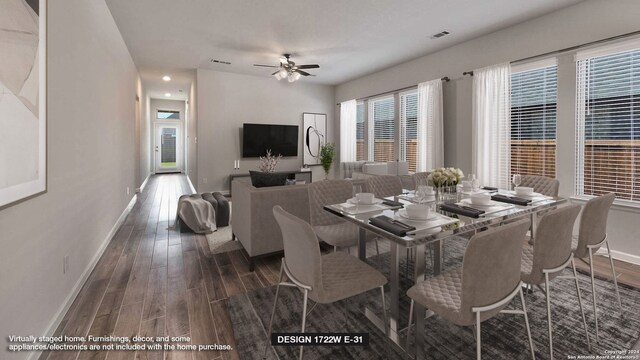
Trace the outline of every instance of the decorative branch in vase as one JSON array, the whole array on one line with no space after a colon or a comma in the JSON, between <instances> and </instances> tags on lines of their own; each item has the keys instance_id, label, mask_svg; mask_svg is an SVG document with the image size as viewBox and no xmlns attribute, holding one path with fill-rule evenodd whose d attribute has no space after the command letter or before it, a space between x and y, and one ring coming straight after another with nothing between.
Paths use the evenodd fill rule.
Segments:
<instances>
[{"instance_id":1,"label":"decorative branch in vase","mask_svg":"<svg viewBox=\"0 0 640 360\"><path fill-rule=\"evenodd\" d=\"M325 179L328 179L329 172L335 156L335 149L333 143L325 143L320 149L319 159L323 168L325 172Z\"/></svg>"},{"instance_id":2,"label":"decorative branch in vase","mask_svg":"<svg viewBox=\"0 0 640 360\"><path fill-rule=\"evenodd\" d=\"M275 168L280 160L281 160L282 156L281 154L278 154L278 156L273 156L270 149L268 149L265 157L259 157L260 161L259 168L262 172L271 173L275 171Z\"/></svg>"}]
</instances>

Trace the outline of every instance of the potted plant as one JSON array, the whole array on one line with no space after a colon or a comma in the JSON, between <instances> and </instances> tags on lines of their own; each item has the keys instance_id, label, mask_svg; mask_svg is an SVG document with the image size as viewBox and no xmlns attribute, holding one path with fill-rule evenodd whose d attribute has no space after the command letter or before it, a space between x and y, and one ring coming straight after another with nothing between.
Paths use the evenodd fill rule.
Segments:
<instances>
[{"instance_id":1,"label":"potted plant","mask_svg":"<svg viewBox=\"0 0 640 360\"><path fill-rule=\"evenodd\" d=\"M335 156L335 149L333 143L327 143L322 145L320 149L319 159L323 168L325 172L325 178L328 179L329 172Z\"/></svg>"}]
</instances>

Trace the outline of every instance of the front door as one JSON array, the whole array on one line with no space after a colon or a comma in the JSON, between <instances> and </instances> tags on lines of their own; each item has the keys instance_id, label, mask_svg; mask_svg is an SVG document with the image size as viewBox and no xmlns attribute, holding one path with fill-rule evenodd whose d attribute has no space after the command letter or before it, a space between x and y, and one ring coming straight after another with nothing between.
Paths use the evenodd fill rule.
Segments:
<instances>
[{"instance_id":1,"label":"front door","mask_svg":"<svg viewBox=\"0 0 640 360\"><path fill-rule=\"evenodd\" d=\"M182 165L181 132L179 127L174 125L166 125L156 124L155 149L155 173L172 172L180 172Z\"/></svg>"}]
</instances>

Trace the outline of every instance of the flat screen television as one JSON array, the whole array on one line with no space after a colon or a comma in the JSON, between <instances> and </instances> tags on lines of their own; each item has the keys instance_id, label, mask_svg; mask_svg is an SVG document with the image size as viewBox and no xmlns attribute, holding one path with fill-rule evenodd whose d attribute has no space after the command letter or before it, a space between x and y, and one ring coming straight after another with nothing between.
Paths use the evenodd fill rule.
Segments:
<instances>
[{"instance_id":1,"label":"flat screen television","mask_svg":"<svg viewBox=\"0 0 640 360\"><path fill-rule=\"evenodd\" d=\"M245 123L243 126L243 135L242 156L245 158L265 156L266 152L270 149L272 154L276 156L279 154L283 156L298 156L298 125L292 125L255 124Z\"/></svg>"}]
</instances>

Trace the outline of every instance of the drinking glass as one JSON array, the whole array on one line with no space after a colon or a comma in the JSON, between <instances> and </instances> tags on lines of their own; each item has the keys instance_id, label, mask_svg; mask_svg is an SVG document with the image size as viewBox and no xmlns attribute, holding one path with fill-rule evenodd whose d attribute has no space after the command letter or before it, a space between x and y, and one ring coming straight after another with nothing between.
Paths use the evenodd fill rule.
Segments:
<instances>
[{"instance_id":1,"label":"drinking glass","mask_svg":"<svg viewBox=\"0 0 640 360\"><path fill-rule=\"evenodd\" d=\"M359 206L359 200L356 196L356 194L361 193L362 193L362 185L358 184L354 184L353 186L352 184L353 192L353 201L355 201L357 206L358 204Z\"/></svg>"},{"instance_id":2,"label":"drinking glass","mask_svg":"<svg viewBox=\"0 0 640 360\"><path fill-rule=\"evenodd\" d=\"M522 181L521 175L517 174L514 174L512 179L512 183L513 183L515 187L518 187L521 183L521 179Z\"/></svg>"},{"instance_id":3,"label":"drinking glass","mask_svg":"<svg viewBox=\"0 0 640 360\"><path fill-rule=\"evenodd\" d=\"M471 181L472 185L472 190L473 192L477 192L478 191L480 186L479 181L475 174L469 174L469 180Z\"/></svg>"},{"instance_id":4,"label":"drinking glass","mask_svg":"<svg viewBox=\"0 0 640 360\"><path fill-rule=\"evenodd\" d=\"M425 200L427 196L427 186L425 185L418 185L415 194L415 199L418 204L422 204Z\"/></svg>"}]
</instances>

